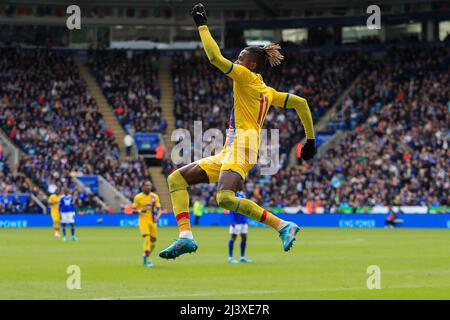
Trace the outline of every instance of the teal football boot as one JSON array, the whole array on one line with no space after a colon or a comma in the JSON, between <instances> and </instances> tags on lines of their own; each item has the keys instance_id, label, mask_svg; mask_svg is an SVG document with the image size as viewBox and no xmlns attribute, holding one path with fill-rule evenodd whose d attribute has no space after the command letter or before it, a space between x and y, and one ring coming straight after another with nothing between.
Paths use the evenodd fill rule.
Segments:
<instances>
[{"instance_id":1,"label":"teal football boot","mask_svg":"<svg viewBox=\"0 0 450 320\"><path fill-rule=\"evenodd\" d=\"M195 240L187 238L178 238L174 243L167 248L160 252L159 255L161 258L170 259L174 259L182 254L195 252L198 248L198 246Z\"/></svg>"},{"instance_id":2,"label":"teal football boot","mask_svg":"<svg viewBox=\"0 0 450 320\"><path fill-rule=\"evenodd\" d=\"M228 262L231 264L237 264L238 262L235 258L231 257L229 257Z\"/></svg>"},{"instance_id":3,"label":"teal football boot","mask_svg":"<svg viewBox=\"0 0 450 320\"><path fill-rule=\"evenodd\" d=\"M284 228L279 231L283 244L283 248L285 252L289 251L292 246L294 241L295 241L295 236L298 232L300 229L296 224L292 222L288 222L288 223Z\"/></svg>"},{"instance_id":4,"label":"teal football boot","mask_svg":"<svg viewBox=\"0 0 450 320\"><path fill-rule=\"evenodd\" d=\"M143 255L143 266L147 266L147 261L149 257L148 255L144 254Z\"/></svg>"}]
</instances>

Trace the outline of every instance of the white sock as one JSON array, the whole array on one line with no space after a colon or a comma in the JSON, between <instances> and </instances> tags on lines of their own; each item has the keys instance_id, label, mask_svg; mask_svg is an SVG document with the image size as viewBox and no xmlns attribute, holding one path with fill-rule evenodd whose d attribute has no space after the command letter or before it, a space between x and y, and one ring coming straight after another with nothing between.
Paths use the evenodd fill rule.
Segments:
<instances>
[{"instance_id":1,"label":"white sock","mask_svg":"<svg viewBox=\"0 0 450 320\"><path fill-rule=\"evenodd\" d=\"M283 220L281 220L281 221L278 227L277 226L277 231L279 231L285 227L285 226L289 223Z\"/></svg>"},{"instance_id":2,"label":"white sock","mask_svg":"<svg viewBox=\"0 0 450 320\"><path fill-rule=\"evenodd\" d=\"M192 231L183 231L179 233L179 238L183 238L194 239L193 236Z\"/></svg>"}]
</instances>

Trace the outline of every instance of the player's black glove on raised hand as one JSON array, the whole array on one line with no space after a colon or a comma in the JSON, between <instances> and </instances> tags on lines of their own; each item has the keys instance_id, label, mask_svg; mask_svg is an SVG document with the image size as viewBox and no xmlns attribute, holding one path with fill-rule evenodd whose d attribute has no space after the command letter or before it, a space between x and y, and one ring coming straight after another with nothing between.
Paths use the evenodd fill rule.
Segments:
<instances>
[{"instance_id":1,"label":"player's black glove on raised hand","mask_svg":"<svg viewBox=\"0 0 450 320\"><path fill-rule=\"evenodd\" d=\"M313 158L316 152L315 139L308 139L303 147L302 146L301 153L301 158L304 160L308 160Z\"/></svg>"},{"instance_id":2,"label":"player's black glove on raised hand","mask_svg":"<svg viewBox=\"0 0 450 320\"><path fill-rule=\"evenodd\" d=\"M207 25L206 24L207 20L207 16L205 8L202 3L197 3L193 8L190 13L194 20L197 26Z\"/></svg>"}]
</instances>

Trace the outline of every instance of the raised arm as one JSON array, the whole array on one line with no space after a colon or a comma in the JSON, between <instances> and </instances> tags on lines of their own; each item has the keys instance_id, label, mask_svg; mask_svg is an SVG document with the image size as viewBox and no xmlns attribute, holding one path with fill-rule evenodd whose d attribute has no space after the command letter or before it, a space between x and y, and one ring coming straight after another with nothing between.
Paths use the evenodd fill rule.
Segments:
<instances>
[{"instance_id":1,"label":"raised arm","mask_svg":"<svg viewBox=\"0 0 450 320\"><path fill-rule=\"evenodd\" d=\"M221 52L219 47L215 41L212 37L206 24L207 20L207 16L206 11L204 7L200 2L193 7L191 14L198 28L203 46L206 53L210 62L216 67L220 70L225 73L229 73L233 67L233 63L222 56Z\"/></svg>"},{"instance_id":2,"label":"raised arm","mask_svg":"<svg viewBox=\"0 0 450 320\"><path fill-rule=\"evenodd\" d=\"M294 94L282 92L278 92L274 89L272 105L280 107L295 109L301 121L304 128L307 141L305 145L303 146L301 154L302 159L307 160L313 158L316 151L315 144L315 135L312 117L307 101L305 99Z\"/></svg>"},{"instance_id":3,"label":"raised arm","mask_svg":"<svg viewBox=\"0 0 450 320\"><path fill-rule=\"evenodd\" d=\"M206 24L207 20L206 11L203 5L200 3L193 7L191 14L198 28L203 47L211 64L215 66L233 80L245 85L257 79L256 75L252 73L249 69L239 64L233 62L223 57L220 51L220 48L212 37Z\"/></svg>"},{"instance_id":4,"label":"raised arm","mask_svg":"<svg viewBox=\"0 0 450 320\"><path fill-rule=\"evenodd\" d=\"M233 67L233 63L229 60L223 57L219 47L215 41L212 37L207 26L203 25L198 27L199 32L203 47L210 62L213 65L223 72L225 73L229 73Z\"/></svg>"}]
</instances>

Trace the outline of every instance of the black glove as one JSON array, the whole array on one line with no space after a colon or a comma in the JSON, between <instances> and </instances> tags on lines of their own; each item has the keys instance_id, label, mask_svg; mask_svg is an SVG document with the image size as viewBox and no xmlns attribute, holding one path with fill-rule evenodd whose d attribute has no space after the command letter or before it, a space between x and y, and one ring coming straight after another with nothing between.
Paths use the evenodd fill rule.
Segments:
<instances>
[{"instance_id":1,"label":"black glove","mask_svg":"<svg viewBox=\"0 0 450 320\"><path fill-rule=\"evenodd\" d=\"M308 139L303 147L302 146L301 153L301 158L304 160L308 160L313 158L316 152L315 139Z\"/></svg>"},{"instance_id":2,"label":"black glove","mask_svg":"<svg viewBox=\"0 0 450 320\"><path fill-rule=\"evenodd\" d=\"M207 20L207 16L205 8L202 3L197 3L193 8L190 13L194 20L197 26L207 25L206 24Z\"/></svg>"}]
</instances>

